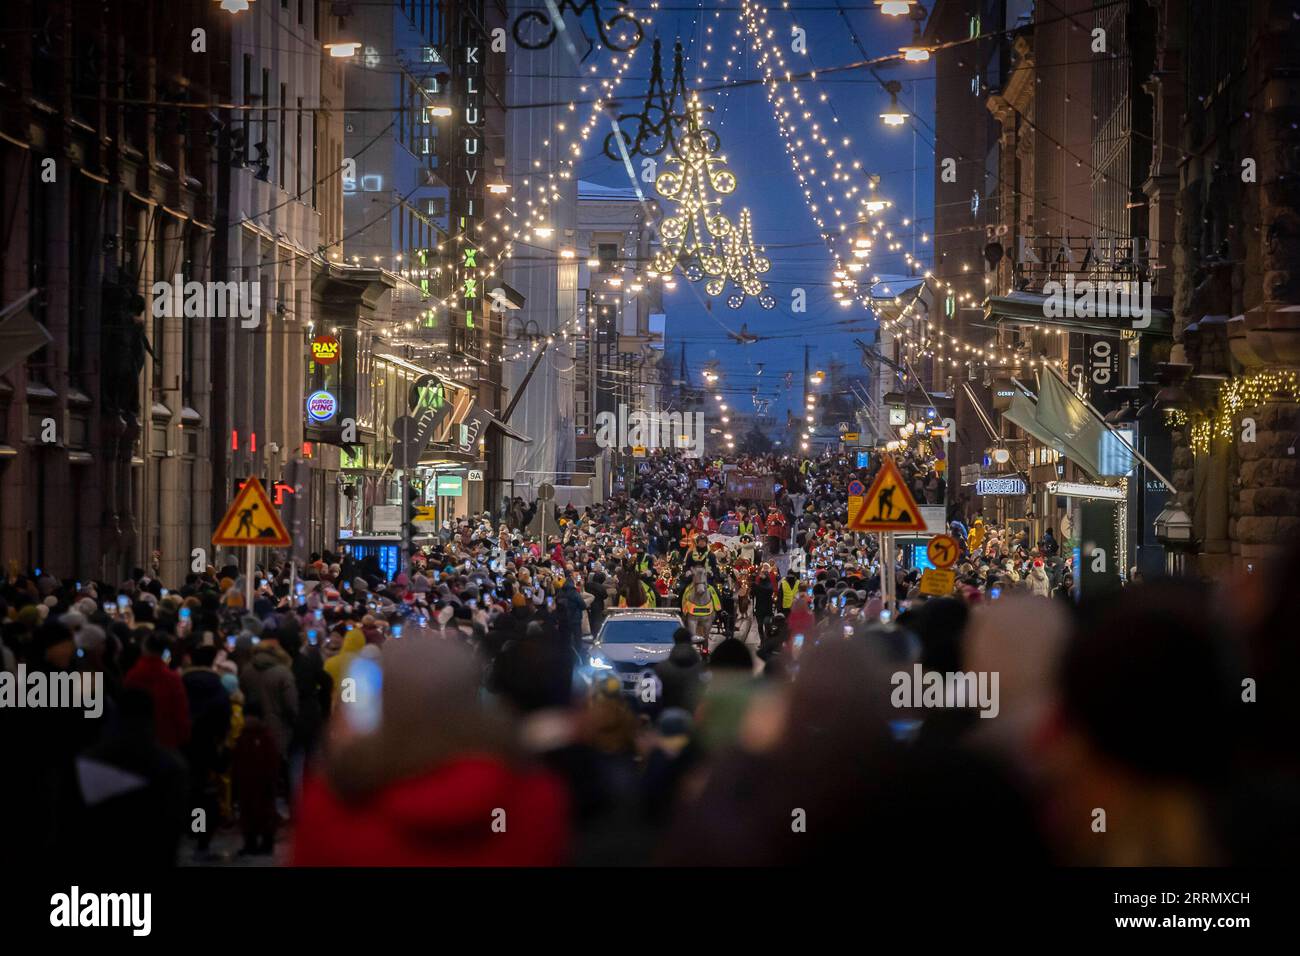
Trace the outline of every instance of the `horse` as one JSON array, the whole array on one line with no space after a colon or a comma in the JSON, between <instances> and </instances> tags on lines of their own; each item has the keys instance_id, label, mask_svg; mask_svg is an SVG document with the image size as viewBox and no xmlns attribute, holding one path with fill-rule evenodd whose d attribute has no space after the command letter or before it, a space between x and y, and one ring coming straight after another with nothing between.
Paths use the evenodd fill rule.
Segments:
<instances>
[{"instance_id":1,"label":"horse","mask_svg":"<svg viewBox=\"0 0 1300 956\"><path fill-rule=\"evenodd\" d=\"M734 600L736 617L735 628L735 634L742 642L747 643L756 623L753 613L752 597L750 592L751 578L748 569L744 569L737 577Z\"/></svg>"},{"instance_id":2,"label":"horse","mask_svg":"<svg viewBox=\"0 0 1300 956\"><path fill-rule=\"evenodd\" d=\"M712 604L714 592L708 582L704 568L698 566L692 570L692 579L684 591L682 602L682 615L686 628L695 636L703 637L708 641L717 611Z\"/></svg>"},{"instance_id":3,"label":"horse","mask_svg":"<svg viewBox=\"0 0 1300 956\"><path fill-rule=\"evenodd\" d=\"M618 577L617 586L619 606L634 608L643 607L648 605L653 606L647 599L644 586L636 572L632 559L624 558Z\"/></svg>"}]
</instances>

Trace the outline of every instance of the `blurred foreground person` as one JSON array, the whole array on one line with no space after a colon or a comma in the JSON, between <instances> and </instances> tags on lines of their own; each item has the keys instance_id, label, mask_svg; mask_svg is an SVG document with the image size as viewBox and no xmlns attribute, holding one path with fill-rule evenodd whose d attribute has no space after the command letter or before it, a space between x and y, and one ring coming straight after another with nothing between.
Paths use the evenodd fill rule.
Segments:
<instances>
[{"instance_id":1,"label":"blurred foreground person","mask_svg":"<svg viewBox=\"0 0 1300 956\"><path fill-rule=\"evenodd\" d=\"M565 862L568 843L567 802L562 786L549 774L520 766L510 751L508 725L481 705L478 691L480 667L469 652L453 643L394 641L384 647L381 715L378 729L368 733L342 732L330 743L320 773L310 773L304 783L292 861L303 866L437 866L556 865ZM343 705L339 716L345 720L349 704Z\"/></svg>"},{"instance_id":2,"label":"blurred foreground person","mask_svg":"<svg viewBox=\"0 0 1300 956\"><path fill-rule=\"evenodd\" d=\"M1039 742L1050 791L1046 806L1049 826L1066 863L1115 866L1195 866L1227 863L1227 854L1217 831L1214 807L1226 792L1241 716L1233 679L1239 668L1231 661L1225 627L1211 610L1207 590L1187 581L1166 580L1126 589L1080 608L1079 623L1063 657L1059 709L1046 725Z\"/></svg>"}]
</instances>

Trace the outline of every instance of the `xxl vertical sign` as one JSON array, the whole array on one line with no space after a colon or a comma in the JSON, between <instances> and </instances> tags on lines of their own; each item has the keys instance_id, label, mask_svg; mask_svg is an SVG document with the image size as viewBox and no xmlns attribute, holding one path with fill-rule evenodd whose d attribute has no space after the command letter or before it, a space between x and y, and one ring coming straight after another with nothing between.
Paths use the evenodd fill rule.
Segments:
<instances>
[{"instance_id":1,"label":"xxl vertical sign","mask_svg":"<svg viewBox=\"0 0 1300 956\"><path fill-rule=\"evenodd\" d=\"M460 295L465 312L467 328L475 328L474 315L483 299L481 258L477 240L477 222L484 215L483 66L489 51L479 22L467 5L463 5L457 32L460 42L453 55L453 87L459 132L457 139L456 176L458 182L453 183L451 227L461 240L458 246L461 258L456 264Z\"/></svg>"}]
</instances>

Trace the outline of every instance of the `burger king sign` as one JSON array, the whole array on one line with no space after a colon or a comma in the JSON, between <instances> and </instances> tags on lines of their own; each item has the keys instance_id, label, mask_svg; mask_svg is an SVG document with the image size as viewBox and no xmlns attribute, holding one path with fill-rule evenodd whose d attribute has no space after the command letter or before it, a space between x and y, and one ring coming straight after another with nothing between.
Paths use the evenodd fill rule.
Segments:
<instances>
[{"instance_id":1,"label":"burger king sign","mask_svg":"<svg viewBox=\"0 0 1300 956\"><path fill-rule=\"evenodd\" d=\"M312 393L307 400L307 415L314 422L326 422L333 418L337 411L338 402L336 398L328 392L322 390Z\"/></svg>"}]
</instances>

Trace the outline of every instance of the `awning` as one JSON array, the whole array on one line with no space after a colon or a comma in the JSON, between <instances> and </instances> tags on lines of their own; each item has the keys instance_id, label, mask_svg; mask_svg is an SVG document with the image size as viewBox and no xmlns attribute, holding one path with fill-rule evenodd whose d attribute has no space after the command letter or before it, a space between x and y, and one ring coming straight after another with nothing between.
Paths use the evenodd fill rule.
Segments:
<instances>
[{"instance_id":1,"label":"awning","mask_svg":"<svg viewBox=\"0 0 1300 956\"><path fill-rule=\"evenodd\" d=\"M1132 318L1125 315L1111 315L1105 297L1098 297L1098 307L1089 318L1069 315L1048 316L1047 295L1033 292L1015 292L1004 296L989 296L984 303L984 313L987 320L1000 324L1036 327L1051 326L1108 335L1118 335L1123 332L1171 337L1173 328L1173 314L1168 310L1152 307L1149 326L1135 326Z\"/></svg>"},{"instance_id":2,"label":"awning","mask_svg":"<svg viewBox=\"0 0 1300 956\"><path fill-rule=\"evenodd\" d=\"M1018 389L1011 401L1011 407L1002 412L1003 417L1046 446L1051 447L1064 454L1064 450L1056 436L1039 426L1036 419L1036 403Z\"/></svg>"},{"instance_id":3,"label":"awning","mask_svg":"<svg viewBox=\"0 0 1300 956\"><path fill-rule=\"evenodd\" d=\"M1132 451L1098 415L1053 371L1046 369L1040 377L1040 391L1036 408L1036 422L1041 428L1057 436L1064 448L1064 453L1093 476L1123 477L1133 471L1138 462Z\"/></svg>"},{"instance_id":4,"label":"awning","mask_svg":"<svg viewBox=\"0 0 1300 956\"><path fill-rule=\"evenodd\" d=\"M532 439L512 428L504 422L494 416L489 420L489 426L498 430L508 437L517 441L524 443L531 443Z\"/></svg>"}]
</instances>

